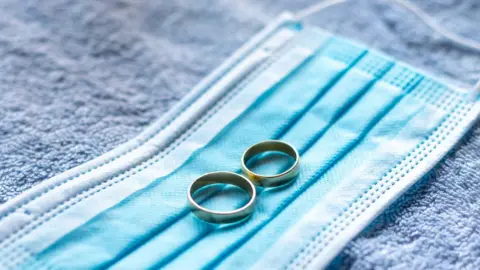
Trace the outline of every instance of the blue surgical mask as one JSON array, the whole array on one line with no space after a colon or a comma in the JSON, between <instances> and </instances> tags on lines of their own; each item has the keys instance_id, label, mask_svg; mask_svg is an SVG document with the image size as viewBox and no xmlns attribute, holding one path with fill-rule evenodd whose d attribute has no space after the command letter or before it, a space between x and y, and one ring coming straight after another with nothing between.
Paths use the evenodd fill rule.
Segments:
<instances>
[{"instance_id":1,"label":"blue surgical mask","mask_svg":"<svg viewBox=\"0 0 480 270\"><path fill-rule=\"evenodd\" d=\"M95 268L134 269L154 268L183 269L217 268L224 269L244 269L317 268L326 266L342 248L349 241L405 190L417 181L441 159L465 133L479 115L480 103L469 94L366 47L296 21L286 13L251 40L202 83L185 99L166 116L134 140L106 155L44 183L8 204L0 211L0 264L7 268L41 268L72 269ZM300 174L293 184L280 188L259 190L255 211L247 221L233 225L212 225L197 219L190 211L186 202L187 189L191 182L202 174L215 171L239 171L241 154L251 145L266 139L280 139L295 145L301 156ZM203 205L214 207L214 203L208 199ZM225 200L224 204L242 203Z\"/></svg>"}]
</instances>

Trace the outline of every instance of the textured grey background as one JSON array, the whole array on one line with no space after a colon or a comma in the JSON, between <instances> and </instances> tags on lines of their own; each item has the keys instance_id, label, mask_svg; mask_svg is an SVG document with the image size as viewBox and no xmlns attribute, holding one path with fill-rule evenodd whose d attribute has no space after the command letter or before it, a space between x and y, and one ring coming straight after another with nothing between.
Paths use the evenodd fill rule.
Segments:
<instances>
[{"instance_id":1,"label":"textured grey background","mask_svg":"<svg viewBox=\"0 0 480 270\"><path fill-rule=\"evenodd\" d=\"M283 10L298 10L316 1L261 0L229 1L213 0L111 0L105 1L81 0L0 0L0 202L4 202L39 182L96 157L133 137L172 106L209 72ZM444 269L480 269L480 125L476 124L473 130L449 157L429 176L391 207L369 228L349 244L337 261L346 268L361 269L383 268ZM313 16L309 21L326 29L363 42L413 65L468 85L480 77L480 53L456 46L433 33L417 19L402 8L381 0L373 1L360 0L351 2ZM480 40L480 1L437 0L433 1L416 1L417 5L439 20L443 26L465 36Z\"/></svg>"}]
</instances>

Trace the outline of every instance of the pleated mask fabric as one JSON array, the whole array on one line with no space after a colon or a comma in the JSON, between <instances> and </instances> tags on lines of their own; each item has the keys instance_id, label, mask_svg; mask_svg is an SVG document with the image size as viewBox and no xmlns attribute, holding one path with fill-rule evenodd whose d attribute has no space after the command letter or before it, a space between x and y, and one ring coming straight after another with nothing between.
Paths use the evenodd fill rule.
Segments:
<instances>
[{"instance_id":1,"label":"pleated mask fabric","mask_svg":"<svg viewBox=\"0 0 480 270\"><path fill-rule=\"evenodd\" d=\"M248 269L322 268L326 266L349 240L359 232L398 196L431 169L454 145L478 117L479 102L471 95L367 47L295 21L290 15L283 15L251 43L251 47L222 69L197 99L205 99L210 93L221 93L215 98L210 98L203 108L186 119L181 134L173 129L161 136L176 138L162 147L162 154L160 158L155 139L149 141L152 149L137 152L141 162L126 158L123 162L136 168L135 161L143 165L133 174L121 170L111 177L121 177L126 186L124 193L114 193L115 181L85 199L74 197L89 191L91 187L76 190L62 199L69 202L62 211L38 210L40 218L22 221L13 232L5 232L0 241L1 255L0 262L9 268L39 269L44 268L67 269L107 268L118 269ZM244 150L253 144L268 139L284 140L297 148L301 157L300 172L295 182L282 188L259 189L254 214L243 223L233 225L214 225L199 220L190 211L186 202L187 189L191 182L202 174L215 171L240 172L240 159ZM207 199L202 203L209 208L221 203L240 207L244 198L237 194L239 198ZM91 204L109 196L116 198L88 214L75 215ZM13 219L18 207L6 212L6 220ZM54 196L59 193L47 191L43 197ZM63 228L57 232L51 227L55 224ZM54 203L49 209L65 203Z\"/></svg>"}]
</instances>

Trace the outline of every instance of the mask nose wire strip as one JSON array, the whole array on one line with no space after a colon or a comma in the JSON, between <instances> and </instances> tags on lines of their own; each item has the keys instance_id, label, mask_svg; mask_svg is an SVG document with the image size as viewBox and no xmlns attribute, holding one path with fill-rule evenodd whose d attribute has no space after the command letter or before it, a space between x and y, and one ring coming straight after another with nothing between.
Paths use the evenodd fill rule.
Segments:
<instances>
[{"instance_id":1,"label":"mask nose wire strip","mask_svg":"<svg viewBox=\"0 0 480 270\"><path fill-rule=\"evenodd\" d=\"M393 2L399 4L419 18L420 20L435 32L436 32L445 38L455 43L467 48L475 50L480 52L480 42L470 39L461 36L444 28L439 24L438 24L434 18L430 16L421 9L412 3L407 0L388 0L388 2ZM329 7L346 2L350 0L327 0L310 6L297 12L295 15L296 19L302 20ZM480 78L475 85L473 90L472 96L475 100L480 94Z\"/></svg>"}]
</instances>

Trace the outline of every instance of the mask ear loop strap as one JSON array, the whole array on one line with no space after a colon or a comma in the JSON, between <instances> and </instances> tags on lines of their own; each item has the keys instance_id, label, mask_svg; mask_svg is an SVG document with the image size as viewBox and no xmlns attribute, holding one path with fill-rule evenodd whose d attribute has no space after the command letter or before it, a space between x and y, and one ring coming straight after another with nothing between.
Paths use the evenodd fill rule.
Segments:
<instances>
[{"instance_id":1,"label":"mask ear loop strap","mask_svg":"<svg viewBox=\"0 0 480 270\"><path fill-rule=\"evenodd\" d=\"M407 0L389 0L390 2L394 2L402 6L411 12L435 32L457 44L480 52L480 42L471 39L465 38L440 26L434 19L412 3ZM308 7L296 13L295 16L297 19L302 20L329 7L346 2L350 0L326 0ZM480 79L475 85L473 89L472 98L476 99L480 94Z\"/></svg>"}]
</instances>

